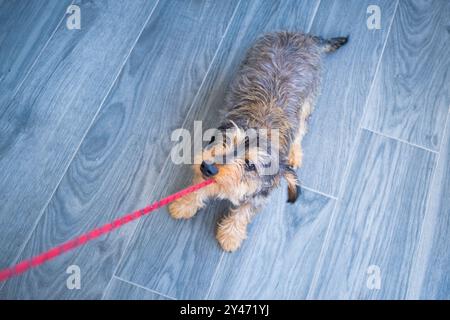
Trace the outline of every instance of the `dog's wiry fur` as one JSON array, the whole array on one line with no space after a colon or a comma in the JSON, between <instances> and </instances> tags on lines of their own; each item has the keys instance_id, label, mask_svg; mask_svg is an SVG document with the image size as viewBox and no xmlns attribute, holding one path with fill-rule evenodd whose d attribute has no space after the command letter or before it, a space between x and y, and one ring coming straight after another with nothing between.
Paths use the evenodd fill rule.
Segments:
<instances>
[{"instance_id":1,"label":"dog's wiry fur","mask_svg":"<svg viewBox=\"0 0 450 320\"><path fill-rule=\"evenodd\" d=\"M203 160L215 163L218 156L224 155L237 146L248 144L245 131L249 129L267 129L270 137L270 129L276 129L279 133L279 145L272 145L262 137L258 137L258 144L247 147L244 157L233 159L223 164L215 164L219 172L212 177L217 182L182 198L170 205L169 210L173 218L190 218L204 205L207 199L213 197L229 200L232 204L230 212L218 225L217 238L224 251L235 251L246 237L247 226L252 218L261 207L271 191L280 184L281 178L285 178L288 185L288 201L293 203L297 199L300 188L295 169L301 166L303 154L301 144L303 138L307 131L307 120L312 111L320 86L321 58L323 53L335 51L348 40L344 37L327 40L301 33L278 32L264 35L249 50L229 90L226 101L226 116L219 128L221 132L231 133L227 139L213 142L202 151L195 163L199 163ZM275 159L279 161L278 172L268 175L260 175L261 169ZM204 179L199 165L194 165L194 184ZM269 144L267 148L261 148L260 144ZM274 158L275 152L279 157Z\"/></svg>"}]
</instances>

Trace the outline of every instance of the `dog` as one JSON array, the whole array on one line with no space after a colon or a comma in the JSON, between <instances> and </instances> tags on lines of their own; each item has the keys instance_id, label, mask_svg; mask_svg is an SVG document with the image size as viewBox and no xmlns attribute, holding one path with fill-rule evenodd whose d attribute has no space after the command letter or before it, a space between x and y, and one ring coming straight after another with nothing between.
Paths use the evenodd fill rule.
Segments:
<instances>
[{"instance_id":1,"label":"dog","mask_svg":"<svg viewBox=\"0 0 450 320\"><path fill-rule=\"evenodd\" d=\"M216 237L223 250L231 252L237 250L247 236L247 227L251 220L264 204L272 190L279 186L282 178L287 181L288 191L288 202L295 203L301 191L296 171L302 164L303 153L301 143L307 131L307 121L311 113L320 88L322 58L323 54L333 52L348 42L348 37L340 37L327 39L302 33L288 32L273 32L265 35L258 39L248 51L227 93L224 119L209 143L196 158L193 168L194 174L193 182L198 183L206 179L213 179L215 183L173 202L169 207L169 214L176 219L193 217L197 211L205 206L208 199L212 198L227 199L232 203L229 213L219 222ZM236 155L235 149L245 150L238 156L226 158L231 154ZM246 133L253 129L252 138ZM264 172L270 166L271 172ZM276 135L278 141L271 139Z\"/></svg>"}]
</instances>

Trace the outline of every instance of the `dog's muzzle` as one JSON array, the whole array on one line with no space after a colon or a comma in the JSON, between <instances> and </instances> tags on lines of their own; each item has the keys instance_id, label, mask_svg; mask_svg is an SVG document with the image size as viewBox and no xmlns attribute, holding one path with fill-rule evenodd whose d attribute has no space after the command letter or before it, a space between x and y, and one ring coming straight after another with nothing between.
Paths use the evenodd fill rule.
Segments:
<instances>
[{"instance_id":1,"label":"dog's muzzle","mask_svg":"<svg viewBox=\"0 0 450 320\"><path fill-rule=\"evenodd\" d=\"M217 174L218 173L218 169L214 164L203 161L200 166L200 170L203 175L207 177L211 177Z\"/></svg>"}]
</instances>

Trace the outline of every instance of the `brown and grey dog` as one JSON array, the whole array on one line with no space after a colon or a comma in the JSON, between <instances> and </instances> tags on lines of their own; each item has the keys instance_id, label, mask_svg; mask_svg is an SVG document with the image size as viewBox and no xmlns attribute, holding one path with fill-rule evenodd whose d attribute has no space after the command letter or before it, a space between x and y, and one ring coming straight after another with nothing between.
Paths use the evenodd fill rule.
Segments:
<instances>
[{"instance_id":1,"label":"brown and grey dog","mask_svg":"<svg viewBox=\"0 0 450 320\"><path fill-rule=\"evenodd\" d=\"M347 42L347 37L325 39L301 33L279 32L264 35L249 50L229 90L226 103L226 116L210 143L197 158L194 167L194 183L211 178L216 182L169 205L169 212L173 218L190 218L205 205L206 200L210 198L228 199L232 205L229 214L218 224L217 239L224 250L235 251L246 237L248 224L264 203L271 191L280 184L281 178L285 177L288 187L288 202L295 202L300 191L299 184L295 169L301 167L303 154L301 144L307 129L307 121L319 91L322 54L334 51ZM250 130L256 131L252 138L246 133ZM245 150L237 157L235 150ZM277 136L276 143L272 137Z\"/></svg>"}]
</instances>

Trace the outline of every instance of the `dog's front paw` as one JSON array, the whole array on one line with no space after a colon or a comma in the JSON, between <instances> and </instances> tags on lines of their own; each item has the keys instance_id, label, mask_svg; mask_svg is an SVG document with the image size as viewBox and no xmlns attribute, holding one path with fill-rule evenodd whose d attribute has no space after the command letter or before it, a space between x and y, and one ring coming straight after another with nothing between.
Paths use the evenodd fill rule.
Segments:
<instances>
[{"instance_id":1,"label":"dog's front paw","mask_svg":"<svg viewBox=\"0 0 450 320\"><path fill-rule=\"evenodd\" d=\"M232 217L226 217L219 225L217 231L216 237L219 243L223 250L230 252L236 251L241 245L243 241L246 237L246 228L240 225L238 221Z\"/></svg>"},{"instance_id":2,"label":"dog's front paw","mask_svg":"<svg viewBox=\"0 0 450 320\"><path fill-rule=\"evenodd\" d=\"M198 208L191 205L185 201L181 201L184 199L180 199L171 203L168 208L170 214L172 218L177 219L188 219L194 216L197 212Z\"/></svg>"}]
</instances>

